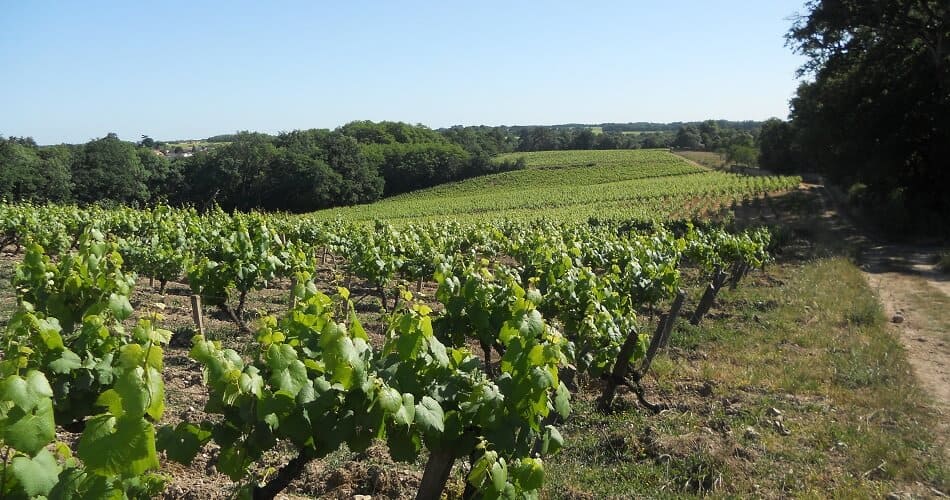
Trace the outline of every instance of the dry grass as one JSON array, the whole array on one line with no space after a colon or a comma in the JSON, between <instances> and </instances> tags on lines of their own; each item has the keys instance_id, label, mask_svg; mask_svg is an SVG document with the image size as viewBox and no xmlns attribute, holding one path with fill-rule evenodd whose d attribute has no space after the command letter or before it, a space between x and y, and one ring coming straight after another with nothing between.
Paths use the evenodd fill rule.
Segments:
<instances>
[{"instance_id":1,"label":"dry grass","mask_svg":"<svg viewBox=\"0 0 950 500\"><path fill-rule=\"evenodd\" d=\"M726 167L725 157L719 153L702 151L674 151L674 153L689 160L707 168L719 170Z\"/></svg>"}]
</instances>

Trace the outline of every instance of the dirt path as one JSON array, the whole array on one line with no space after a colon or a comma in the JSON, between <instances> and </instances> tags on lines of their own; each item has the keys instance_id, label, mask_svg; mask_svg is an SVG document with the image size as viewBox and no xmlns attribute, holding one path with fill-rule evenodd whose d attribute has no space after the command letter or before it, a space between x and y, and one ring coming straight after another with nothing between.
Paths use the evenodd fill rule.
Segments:
<instances>
[{"instance_id":1,"label":"dirt path","mask_svg":"<svg viewBox=\"0 0 950 500\"><path fill-rule=\"evenodd\" d=\"M950 417L950 296L947 292L950 285L946 275L942 275L933 269L931 253L924 249L892 245L877 245L862 254L862 268L869 283L878 295L907 352L908 358L923 387L932 395L944 422Z\"/></svg>"},{"instance_id":2,"label":"dirt path","mask_svg":"<svg viewBox=\"0 0 950 500\"><path fill-rule=\"evenodd\" d=\"M866 279L879 298L890 323L905 348L907 357L922 387L931 397L934 409L938 414L938 428L945 439L950 427L950 276L935 269L936 258L944 249L928 246L887 244L878 242L857 229L848 216L838 209L831 194L821 188L824 213L834 232L860 250L859 260Z\"/></svg>"}]
</instances>

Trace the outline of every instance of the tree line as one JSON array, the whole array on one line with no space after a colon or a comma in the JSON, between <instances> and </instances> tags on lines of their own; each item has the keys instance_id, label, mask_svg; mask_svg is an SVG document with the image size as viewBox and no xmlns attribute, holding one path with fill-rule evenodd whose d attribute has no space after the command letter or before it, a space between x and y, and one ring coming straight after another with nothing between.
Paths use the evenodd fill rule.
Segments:
<instances>
[{"instance_id":1,"label":"tree line","mask_svg":"<svg viewBox=\"0 0 950 500\"><path fill-rule=\"evenodd\" d=\"M242 132L226 136L231 141L188 157L169 159L152 147L156 144L145 137L140 144L121 140L114 134L79 145L39 146L30 138L0 138L0 199L11 201L145 205L159 202L203 208L217 205L227 210L261 209L301 212L342 205L369 203L385 196L472 176L524 167L520 161L499 162L489 160L493 152L466 148L425 127L392 122L354 122L336 130L312 129L281 133L275 136L260 133Z\"/></svg>"},{"instance_id":2,"label":"tree line","mask_svg":"<svg viewBox=\"0 0 950 500\"><path fill-rule=\"evenodd\" d=\"M161 153L160 143L144 135L139 143L122 141L113 133L80 145L39 146L30 138L0 137L0 198L9 201L143 205L165 203L203 208L217 205L227 210L259 209L303 212L336 206L368 203L384 197L461 179L524 167L522 160L499 162L492 157L508 152L568 149L616 149L676 147L722 151L738 146L751 148L757 130L731 126L733 122L709 121L651 132L627 131L596 132L587 126L546 126L524 127L457 126L439 130L398 122L354 121L334 130L320 129L296 130L275 135L247 132L215 136L218 146L184 157L180 154L170 158Z\"/></svg>"},{"instance_id":3,"label":"tree line","mask_svg":"<svg viewBox=\"0 0 950 500\"><path fill-rule=\"evenodd\" d=\"M788 45L807 59L798 74L804 78L791 102L790 120L764 123L761 133L761 164L783 171L817 171L847 190L854 205L878 222L882 228L901 232L950 233L945 221L950 212L950 198L946 191L950 181L950 3L943 0L890 0L871 2L856 0L817 0L807 3L807 12L797 17L787 36Z\"/></svg>"}]
</instances>

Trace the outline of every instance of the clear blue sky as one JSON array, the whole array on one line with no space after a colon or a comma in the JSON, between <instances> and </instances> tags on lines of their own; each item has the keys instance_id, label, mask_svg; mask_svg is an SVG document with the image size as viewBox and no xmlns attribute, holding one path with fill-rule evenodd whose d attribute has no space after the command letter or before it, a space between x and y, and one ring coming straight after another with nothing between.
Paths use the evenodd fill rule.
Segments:
<instances>
[{"instance_id":1,"label":"clear blue sky","mask_svg":"<svg viewBox=\"0 0 950 500\"><path fill-rule=\"evenodd\" d=\"M39 143L81 142L113 132L130 141L145 133L157 139L201 138L244 129L271 133L300 128L333 128L356 119L405 121L429 126L582 123L787 117L788 101L796 87L795 70L803 61L783 45L791 14L804 11L803 0L686 1L670 2L624 0L519 2L381 1L258 1L172 2L102 1L78 2L15 1L4 4L0 18L0 135L33 136Z\"/></svg>"}]
</instances>

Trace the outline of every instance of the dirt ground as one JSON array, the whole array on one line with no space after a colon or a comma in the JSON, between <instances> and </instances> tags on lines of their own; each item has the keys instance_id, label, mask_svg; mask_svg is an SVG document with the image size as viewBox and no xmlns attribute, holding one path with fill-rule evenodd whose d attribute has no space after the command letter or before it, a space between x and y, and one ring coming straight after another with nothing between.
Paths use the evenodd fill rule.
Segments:
<instances>
[{"instance_id":1,"label":"dirt ground","mask_svg":"<svg viewBox=\"0 0 950 500\"><path fill-rule=\"evenodd\" d=\"M945 440L950 427L950 294L950 277L936 273L932 263L937 253L931 250L895 245L878 245L872 247L862 255L862 268L866 278L879 297L892 327L896 330L916 375L924 389L932 396L935 409L940 416L942 431L938 437Z\"/></svg>"},{"instance_id":2,"label":"dirt ground","mask_svg":"<svg viewBox=\"0 0 950 500\"><path fill-rule=\"evenodd\" d=\"M826 216L845 240L849 241L859 249L858 261L866 279L879 298L887 318L900 339L914 372L922 387L932 397L933 409L939 415L937 441L946 444L950 426L950 275L936 269L937 257L948 249L930 245L892 244L882 242L878 236L861 231L832 192L823 189Z\"/></svg>"}]
</instances>

